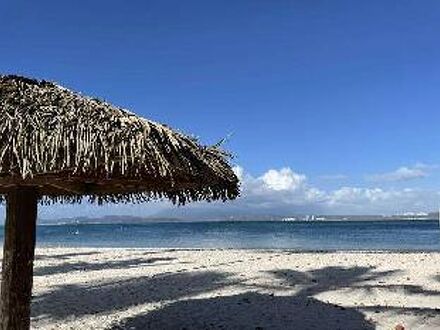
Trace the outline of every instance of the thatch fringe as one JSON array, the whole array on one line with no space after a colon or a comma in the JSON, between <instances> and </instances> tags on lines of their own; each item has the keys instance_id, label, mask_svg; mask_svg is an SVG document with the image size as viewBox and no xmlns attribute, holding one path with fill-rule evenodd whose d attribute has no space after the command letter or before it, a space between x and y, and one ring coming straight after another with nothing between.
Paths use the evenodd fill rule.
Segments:
<instances>
[{"instance_id":1,"label":"thatch fringe","mask_svg":"<svg viewBox=\"0 0 440 330\"><path fill-rule=\"evenodd\" d=\"M92 203L144 201L159 198L166 198L181 205L187 201L227 199L235 198L238 194L238 180L228 162L229 156L217 146L213 147L202 146L195 140L158 123L138 117L132 113L99 100L85 97L52 83L15 76L0 76L0 187L10 187L16 184L29 184L38 183L45 195L44 201L80 202L82 193L88 195ZM94 187L93 193L82 191L75 193L58 191L63 182L70 183L84 182ZM131 182L125 192L120 189L125 181ZM55 177L57 189L50 190Z\"/></svg>"}]
</instances>

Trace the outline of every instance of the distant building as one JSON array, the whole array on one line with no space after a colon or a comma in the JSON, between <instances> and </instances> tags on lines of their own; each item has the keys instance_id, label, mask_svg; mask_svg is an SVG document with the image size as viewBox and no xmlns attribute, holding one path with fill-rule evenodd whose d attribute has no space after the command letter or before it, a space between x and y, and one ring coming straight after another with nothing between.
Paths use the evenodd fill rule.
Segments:
<instances>
[{"instance_id":1,"label":"distant building","mask_svg":"<svg viewBox=\"0 0 440 330\"><path fill-rule=\"evenodd\" d=\"M291 221L295 221L299 220L295 217L286 217L281 219L283 220L281 221L285 221L287 222Z\"/></svg>"}]
</instances>

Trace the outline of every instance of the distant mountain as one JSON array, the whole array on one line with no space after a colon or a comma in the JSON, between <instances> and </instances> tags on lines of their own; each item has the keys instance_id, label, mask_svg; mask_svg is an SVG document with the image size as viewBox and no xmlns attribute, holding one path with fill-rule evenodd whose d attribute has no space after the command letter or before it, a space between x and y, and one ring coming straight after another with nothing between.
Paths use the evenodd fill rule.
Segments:
<instances>
[{"instance_id":1,"label":"distant mountain","mask_svg":"<svg viewBox=\"0 0 440 330\"><path fill-rule=\"evenodd\" d=\"M229 207L227 208L216 205L212 207L176 207L160 211L154 214L154 217L163 218L169 218L196 221L207 221L242 220L242 221L249 220L259 221L268 220L278 220L286 216L283 214L265 213L260 210L243 210L238 208L236 209Z\"/></svg>"},{"instance_id":2,"label":"distant mountain","mask_svg":"<svg viewBox=\"0 0 440 330\"><path fill-rule=\"evenodd\" d=\"M138 224L156 222L184 222L207 221L278 221L283 218L279 216L267 215L248 215L246 216L228 216L224 217L218 216L214 217L210 216L203 216L191 217L183 216L179 218L167 216L162 217L156 216L141 217L129 216L106 216L98 218L86 217L79 217L58 219L54 220L50 219L39 219L38 224L41 225L66 224L122 224L127 223L134 224Z\"/></svg>"},{"instance_id":3,"label":"distant mountain","mask_svg":"<svg viewBox=\"0 0 440 330\"><path fill-rule=\"evenodd\" d=\"M421 214L421 213L416 214L410 213L402 215L331 215L291 214L263 214L259 213L253 214L242 213L232 214L229 212L225 212L212 215L212 213L202 209L193 209L189 211L183 208L177 208L158 213L153 216L139 217L141 216L106 216L98 218L84 217L65 218L61 219L51 220L40 219L38 223L43 225L52 224L125 224L123 223L138 224L156 222L183 222L206 221L302 221L363 221L368 220L372 221L401 220L429 220L433 219L437 220L439 216L439 212L434 212Z\"/></svg>"},{"instance_id":4,"label":"distant mountain","mask_svg":"<svg viewBox=\"0 0 440 330\"><path fill-rule=\"evenodd\" d=\"M97 218L89 217L78 217L55 219L39 219L38 224L42 225L55 224L111 224L128 223L133 224L140 223L153 222L176 221L180 221L180 219L166 218L147 217L127 216L121 216L105 216Z\"/></svg>"}]
</instances>

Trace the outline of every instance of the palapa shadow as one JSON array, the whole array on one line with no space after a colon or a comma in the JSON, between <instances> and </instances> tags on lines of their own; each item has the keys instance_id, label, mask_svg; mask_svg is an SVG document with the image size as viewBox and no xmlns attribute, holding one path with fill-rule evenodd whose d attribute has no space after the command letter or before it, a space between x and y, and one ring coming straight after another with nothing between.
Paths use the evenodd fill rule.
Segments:
<instances>
[{"instance_id":1,"label":"palapa shadow","mask_svg":"<svg viewBox=\"0 0 440 330\"><path fill-rule=\"evenodd\" d=\"M268 290L267 286L263 287L238 283L241 287L251 291L231 296L223 296L206 299L188 299L179 301L154 311L126 319L110 327L109 330L133 329L276 329L323 329L366 330L375 329L375 325L370 321L365 319L365 315L358 310L320 301L312 296L317 293L351 285L366 280L376 279L390 274L393 272L377 272L371 273L372 269L360 267L346 268L328 267L307 272L302 272L290 270L279 270L270 272L275 278L276 284L270 286L271 289L287 289L300 285L298 292L291 295L276 295L265 292L257 292L261 289Z\"/></svg>"},{"instance_id":2,"label":"palapa shadow","mask_svg":"<svg viewBox=\"0 0 440 330\"><path fill-rule=\"evenodd\" d=\"M165 257L160 258L156 258L136 258L127 260L113 261L108 261L99 263L81 262L69 262L48 266L39 267L35 268L34 272L34 276L45 276L71 272L74 271L94 271L98 270L119 269L131 268L136 267L152 265L155 263L163 261L172 261L177 258Z\"/></svg>"},{"instance_id":3,"label":"palapa shadow","mask_svg":"<svg viewBox=\"0 0 440 330\"><path fill-rule=\"evenodd\" d=\"M192 299L175 302L161 309L146 314L128 318L123 321L108 328L112 330L133 329L237 329L275 329L279 330L290 329L299 329L303 330L312 329L370 330L375 329L374 325L365 319L364 315L352 308L343 308L339 306L323 302L313 298L306 298L294 296L276 296L254 292L247 292L242 294L204 299Z\"/></svg>"},{"instance_id":4,"label":"palapa shadow","mask_svg":"<svg viewBox=\"0 0 440 330\"><path fill-rule=\"evenodd\" d=\"M359 290L364 290L367 292L374 290L383 290L387 292L398 292L404 295L421 295L433 297L440 296L440 292L435 290L426 289L418 285L414 285L384 284L381 280L388 276L398 274L399 270L381 272L375 271L375 267L355 267L351 268L335 267L325 267L325 268L313 270L305 273L289 270L284 270L274 271L273 274L279 279L292 286L301 285L301 289L297 294L297 296L309 297L323 292L340 289ZM438 317L440 314L440 308L418 307L386 306L379 305L369 306L364 306L360 305L356 310L363 311L372 311L376 313L383 312L396 312L421 316L425 319L432 317ZM379 282L379 284L371 284L370 281Z\"/></svg>"},{"instance_id":5,"label":"palapa shadow","mask_svg":"<svg viewBox=\"0 0 440 330\"><path fill-rule=\"evenodd\" d=\"M305 272L301 272L293 270L287 269L273 271L269 272L274 275L281 283L282 286L292 287L299 286L299 290L296 296L312 296L324 292L340 289L358 287L368 281L376 281L380 279L394 274L398 272L397 270L391 271L377 272L374 267L352 267L348 268L344 267L332 266L312 270Z\"/></svg>"},{"instance_id":6,"label":"palapa shadow","mask_svg":"<svg viewBox=\"0 0 440 330\"><path fill-rule=\"evenodd\" d=\"M143 277L118 280L92 285L63 285L50 292L37 296L33 299L32 310L32 316L37 318L46 317L57 319L62 319L71 316L81 316L99 313L107 313L137 305L181 298L217 289L230 284L226 274L214 272L190 272L175 274L162 274L151 277Z\"/></svg>"},{"instance_id":7,"label":"palapa shadow","mask_svg":"<svg viewBox=\"0 0 440 330\"><path fill-rule=\"evenodd\" d=\"M35 298L33 305L33 317L43 316L56 319L62 319L72 316L83 316L98 313L110 313L141 304L156 302L165 302L162 308L136 315L113 324L107 330L136 329L302 329L321 329L368 330L375 329L375 324L365 316L364 311L395 312L402 312L436 317L438 310L434 308L411 308L387 306L370 306L346 307L318 300L314 296L320 293L341 289L370 290L377 288L387 290L404 290L408 294L421 294L438 296L439 292L412 285L400 286L383 284L383 279L400 271L376 271L374 267L325 267L304 272L288 269L277 270L268 272L275 277L273 283L268 286L252 285L233 279L229 273L213 272L194 272L163 274L153 277L144 277L87 286L70 285L62 286L53 291ZM222 289L229 286L240 288L248 291L240 294L207 298L197 298L199 294ZM268 290L296 289L295 293L288 295L275 295Z\"/></svg>"},{"instance_id":8,"label":"palapa shadow","mask_svg":"<svg viewBox=\"0 0 440 330\"><path fill-rule=\"evenodd\" d=\"M35 260L50 259L61 260L59 259L66 260L72 258L74 258L84 256L86 256L97 255L101 253L98 251L92 251L88 252L79 252L75 253L55 254L39 254L35 256Z\"/></svg>"},{"instance_id":9,"label":"palapa shadow","mask_svg":"<svg viewBox=\"0 0 440 330\"><path fill-rule=\"evenodd\" d=\"M255 286L244 283L238 284L253 291L230 296L202 299L187 299L176 302L155 311L128 318L108 328L110 330L135 329L273 329L298 329L305 330L310 329L331 330L337 329L352 330L366 330L375 329L375 325L371 320L367 320L363 312L368 310L381 311L402 311L402 309L381 306L361 307L344 307L318 300L312 296L323 292L341 289L361 289L370 290L375 286L368 283L379 282L388 276L396 274L400 271L377 271L372 267L326 267L304 272L287 269L269 272L275 277L275 283L268 286ZM296 294L279 296L254 291L261 289L267 290L297 288ZM423 289L417 286L407 286L403 289L409 294L439 295L436 291ZM403 311L409 313L424 313L425 316L436 315L436 310L428 308L407 308ZM395 289L394 285L377 285L387 290Z\"/></svg>"}]
</instances>

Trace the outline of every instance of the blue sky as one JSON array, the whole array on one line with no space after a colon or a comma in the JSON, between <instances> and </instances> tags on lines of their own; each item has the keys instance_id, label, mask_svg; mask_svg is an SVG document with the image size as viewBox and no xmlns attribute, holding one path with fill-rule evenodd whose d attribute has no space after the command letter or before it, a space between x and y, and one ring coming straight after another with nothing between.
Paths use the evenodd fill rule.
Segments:
<instances>
[{"instance_id":1,"label":"blue sky","mask_svg":"<svg viewBox=\"0 0 440 330\"><path fill-rule=\"evenodd\" d=\"M47 1L31 2L18 0L0 4L0 24L2 35L0 46L0 72L21 74L55 81L86 94L100 97L144 116L196 135L205 143L213 143L232 133L226 147L236 154L234 162L246 176L245 196L239 207L249 209L266 201L267 210L342 212L394 212L432 209L436 205L440 188L440 137L438 133L440 94L440 2L433 0L329 1L118 1ZM333 197L344 193L350 197L360 195L359 199L335 207ZM285 204L270 203L281 190L288 194ZM142 214L156 205L119 211ZM323 193L319 198L299 204L312 191ZM115 212L112 206L99 212ZM252 204L256 194L260 194L257 204ZM305 179L295 181L295 175Z\"/></svg>"}]
</instances>

